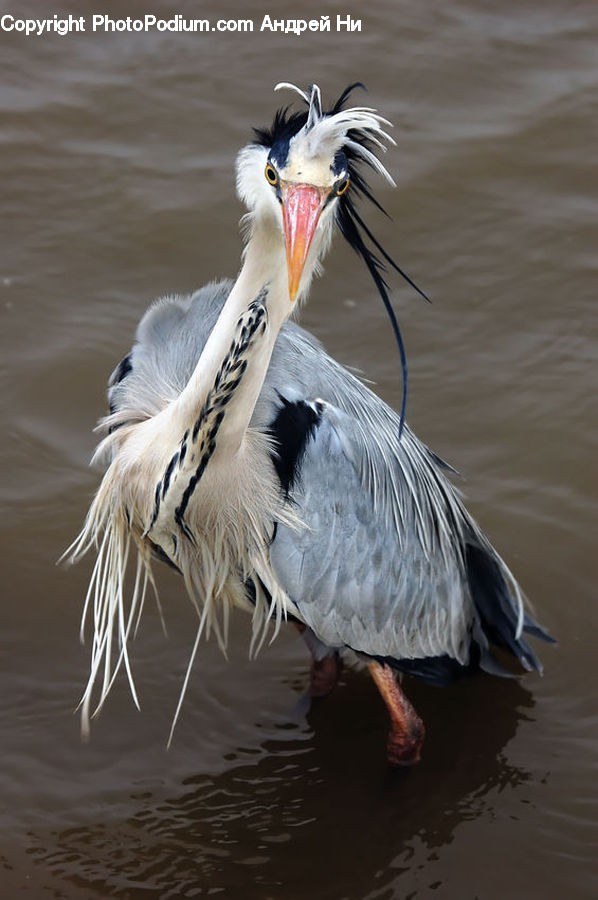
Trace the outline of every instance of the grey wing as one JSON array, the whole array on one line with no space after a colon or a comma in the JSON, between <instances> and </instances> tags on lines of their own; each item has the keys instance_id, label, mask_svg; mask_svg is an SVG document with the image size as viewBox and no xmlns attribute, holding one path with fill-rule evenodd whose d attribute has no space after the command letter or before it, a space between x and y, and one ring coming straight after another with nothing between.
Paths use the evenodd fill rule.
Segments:
<instances>
[{"instance_id":1,"label":"grey wing","mask_svg":"<svg viewBox=\"0 0 598 900\"><path fill-rule=\"evenodd\" d=\"M134 346L114 370L108 382L108 394L111 416L106 425L113 428L126 421L137 421L155 415L182 392L194 369L207 339L230 292L232 281L211 282L192 295L164 297L151 305L139 323Z\"/></svg>"},{"instance_id":2,"label":"grey wing","mask_svg":"<svg viewBox=\"0 0 598 900\"><path fill-rule=\"evenodd\" d=\"M402 660L447 657L463 665L475 662L488 671L507 675L489 651L492 643L508 648L525 668L542 670L536 656L522 636L522 630L549 641L549 636L524 610L523 596L513 575L468 513L445 473L449 468L406 427L399 441L399 416L345 368L329 357L312 337L291 323L280 334L256 412L256 424L274 423L282 398L291 403L310 405L317 416L296 459L291 495L307 527L297 532L279 525L270 549L274 573L318 638L330 646L345 646L370 655ZM292 437L280 440L280 452L298 453Z\"/></svg>"},{"instance_id":3,"label":"grey wing","mask_svg":"<svg viewBox=\"0 0 598 900\"><path fill-rule=\"evenodd\" d=\"M270 552L273 569L310 628L325 644L335 647L347 646L370 655L407 659L448 655L465 664L469 655L469 629L474 611L457 545L443 559L438 547L431 546L428 552L418 534L415 504L405 504L398 516L377 501L368 469L372 461L365 453L362 436L350 416L334 405L319 403L319 422L305 450L293 496L297 510L306 527L299 531L279 525ZM389 477L380 469L379 480Z\"/></svg>"}]
</instances>

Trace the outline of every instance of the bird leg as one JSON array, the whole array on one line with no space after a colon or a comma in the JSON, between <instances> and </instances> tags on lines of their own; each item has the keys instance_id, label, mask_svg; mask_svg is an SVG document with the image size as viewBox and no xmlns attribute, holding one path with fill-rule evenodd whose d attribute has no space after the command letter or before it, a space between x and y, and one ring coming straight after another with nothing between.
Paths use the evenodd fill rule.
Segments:
<instances>
[{"instance_id":1,"label":"bird leg","mask_svg":"<svg viewBox=\"0 0 598 900\"><path fill-rule=\"evenodd\" d=\"M425 735L425 728L423 722L401 689L392 670L388 665L372 661L369 665L369 670L386 705L391 719L391 727L387 747L388 762L392 765L408 766L419 762L421 749Z\"/></svg>"},{"instance_id":2,"label":"bird leg","mask_svg":"<svg viewBox=\"0 0 598 900\"><path fill-rule=\"evenodd\" d=\"M324 645L307 626L302 623L295 623L309 649L312 657L309 694L313 698L320 698L328 696L337 684L342 667L342 661L338 652Z\"/></svg>"}]
</instances>

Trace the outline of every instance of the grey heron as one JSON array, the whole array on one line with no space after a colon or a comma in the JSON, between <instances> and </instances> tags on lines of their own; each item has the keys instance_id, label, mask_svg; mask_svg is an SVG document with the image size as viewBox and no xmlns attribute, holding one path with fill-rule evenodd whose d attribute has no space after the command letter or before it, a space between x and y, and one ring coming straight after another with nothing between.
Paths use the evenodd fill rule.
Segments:
<instances>
[{"instance_id":1,"label":"grey heron","mask_svg":"<svg viewBox=\"0 0 598 900\"><path fill-rule=\"evenodd\" d=\"M108 389L110 413L99 425L105 434L94 456L108 466L71 555L76 559L93 545L98 549L82 617L94 620L90 672L82 703L83 728L102 706L120 668L125 667L135 703L137 698L127 647L140 615L156 556L179 571L198 616L197 632L173 725L177 717L201 636L212 633L225 649L231 609L247 608L253 616L252 649L257 652L273 622L275 633L284 620L296 623L312 654L311 692L315 697L329 693L336 681L343 652L366 661L390 712L389 762L408 765L419 760L425 727L398 684L396 671L441 684L478 669L498 675L510 674L492 654L493 645L507 650L526 670L542 669L523 633L552 640L527 612L518 582L467 511L447 476L447 466L417 439L398 414L322 348L315 338L288 319L306 294L337 227L366 264L388 309L384 269L396 265L374 237L357 209L356 198L377 204L364 177L369 168L394 184L379 156L389 143L388 122L370 107L347 107L351 86L327 112L315 84L306 92L286 82L276 87L297 91L306 107L301 111L279 110L270 129L259 130L237 158L237 192L247 208L242 266L235 282L210 283L191 296L161 298L142 317L133 348L112 373ZM125 576L131 550L137 561L134 583L128 591Z\"/></svg>"}]
</instances>

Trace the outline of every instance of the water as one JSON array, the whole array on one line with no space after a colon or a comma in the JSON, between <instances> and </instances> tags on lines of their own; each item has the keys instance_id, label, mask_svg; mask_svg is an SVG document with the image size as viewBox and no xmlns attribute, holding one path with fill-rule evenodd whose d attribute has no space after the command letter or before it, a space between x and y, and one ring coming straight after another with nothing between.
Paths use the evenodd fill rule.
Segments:
<instances>
[{"instance_id":1,"label":"water","mask_svg":"<svg viewBox=\"0 0 598 900\"><path fill-rule=\"evenodd\" d=\"M3 896L57 897L408 898L591 897L597 893L593 817L596 704L592 692L596 570L592 531L591 483L597 448L592 424L595 347L592 167L597 71L595 4L529 2L376 3L342 8L364 21L361 34L130 34L32 38L3 34L0 67L2 240L0 245L1 391L2 669L0 776ZM164 639L156 610L149 609L133 653L143 711L136 713L122 684L111 697L86 746L80 743L75 706L86 677L88 649L77 644L78 619L90 566L60 569L53 564L79 527L99 475L86 466L95 442L90 429L104 410L104 380L130 344L136 323L150 300L166 292L188 292L215 276L236 274L240 247L232 172L236 150L273 114L275 81L318 82L330 98L355 79L367 81L371 102L394 122L398 146L385 157L399 187L374 186L393 221L367 213L376 234L435 301L430 308L394 278L393 286L410 358L409 421L422 438L464 473L468 504L516 572L542 621L559 640L558 648L540 647L546 675L509 683L484 677L443 691L410 683L410 696L429 728L421 765L410 772L389 773L384 760L386 713L366 675L348 671L336 692L304 718L294 710L307 682L307 655L290 628L254 662L247 661L249 625L241 616L234 624L229 662L211 645L202 646L172 750L164 746L189 652L193 619L176 577L165 571L159 579L170 637ZM358 259L338 240L302 319L341 361L361 368L390 403L399 403L398 363L384 314ZM232 2L224 15L262 19L264 7ZM18 15L48 14L44 3L27 3ZM278 16L305 15L295 5L279 4ZM173 8L155 2L152 12L172 16ZM207 4L201 15L221 16L218 4ZM324 1L311 14L339 12ZM192 15L194 5L181 3L176 12ZM77 15L98 11L77 3ZM149 11L133 2L127 14Z\"/></svg>"}]
</instances>

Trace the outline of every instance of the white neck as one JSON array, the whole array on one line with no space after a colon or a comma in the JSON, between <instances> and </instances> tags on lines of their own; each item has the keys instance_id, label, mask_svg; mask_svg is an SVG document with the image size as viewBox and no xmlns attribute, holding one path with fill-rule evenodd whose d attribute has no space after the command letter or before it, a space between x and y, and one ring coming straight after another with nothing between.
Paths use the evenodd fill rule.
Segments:
<instances>
[{"instance_id":1,"label":"white neck","mask_svg":"<svg viewBox=\"0 0 598 900\"><path fill-rule=\"evenodd\" d=\"M267 328L256 339L247 358L247 366L230 402L218 433L219 456L222 452L232 455L239 449L247 429L265 377L274 345L281 327L293 308L289 295L286 259L283 237L276 222L270 219L261 219L254 224L253 231L245 249L242 268L204 348L193 374L177 402L177 418L184 430L191 427L196 419L208 392L213 386L217 374L234 341L239 320L263 289L267 290L266 304L268 315Z\"/></svg>"}]
</instances>

